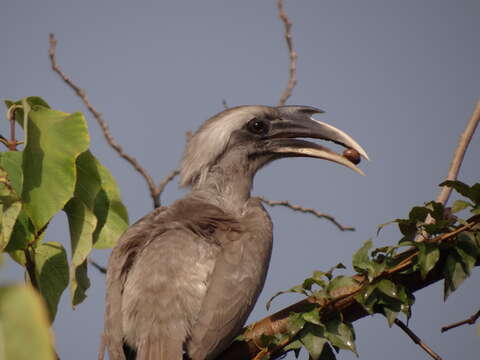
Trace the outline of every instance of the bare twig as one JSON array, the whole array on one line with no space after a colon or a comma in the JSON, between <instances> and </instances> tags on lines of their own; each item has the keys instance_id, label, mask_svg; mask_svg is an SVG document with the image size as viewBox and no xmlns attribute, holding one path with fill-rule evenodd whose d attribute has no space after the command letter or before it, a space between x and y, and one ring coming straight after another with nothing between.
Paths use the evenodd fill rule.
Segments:
<instances>
[{"instance_id":1,"label":"bare twig","mask_svg":"<svg viewBox=\"0 0 480 360\"><path fill-rule=\"evenodd\" d=\"M480 99L476 105L471 117L469 120L465 129L461 135L451 163L448 174L446 180L456 180L465 154L473 135L480 120ZM443 186L441 190L437 197L436 201L445 205L448 200L452 190L452 188L447 186Z\"/></svg>"},{"instance_id":2,"label":"bare twig","mask_svg":"<svg viewBox=\"0 0 480 360\"><path fill-rule=\"evenodd\" d=\"M281 96L279 101L278 106L284 105L291 95L293 90L297 83L296 72L297 54L294 48L292 39L291 30L292 24L288 18L283 5L283 0L277 0L277 5L280 19L281 19L284 25L285 33L285 38L287 45L289 53L290 63L289 74L289 78L287 86Z\"/></svg>"},{"instance_id":3,"label":"bare twig","mask_svg":"<svg viewBox=\"0 0 480 360\"><path fill-rule=\"evenodd\" d=\"M463 161L464 156L480 120L480 99L476 105L471 117L468 122L466 127L461 135L452 159L446 180L456 180ZM440 191L435 201L444 205L445 206L449 198L453 188L447 186L443 186ZM415 238L415 242L423 241L428 238L426 232L420 232ZM430 224L434 222L433 217L429 214L425 221L426 224Z\"/></svg>"},{"instance_id":4,"label":"bare twig","mask_svg":"<svg viewBox=\"0 0 480 360\"><path fill-rule=\"evenodd\" d=\"M100 127L107 142L118 154L121 157L129 163L145 180L149 189L153 202L155 208L160 206L159 193L156 187L153 179L147 171L139 163L137 159L127 154L119 144L115 140L111 134L108 125L101 115L101 113L96 110L89 101L84 90L75 84L61 69L57 63L56 58L56 49L57 41L54 34L50 34L49 39L50 44L49 53L52 68L63 80L66 84L72 88L88 109L96 120Z\"/></svg>"},{"instance_id":5,"label":"bare twig","mask_svg":"<svg viewBox=\"0 0 480 360\"><path fill-rule=\"evenodd\" d=\"M106 274L107 270L106 267L103 266L99 264L89 257L88 260L89 263L101 273L104 274Z\"/></svg>"},{"instance_id":6,"label":"bare twig","mask_svg":"<svg viewBox=\"0 0 480 360\"><path fill-rule=\"evenodd\" d=\"M261 201L270 206L282 206L292 209L290 210L298 211L304 213L308 213L320 218L326 219L333 223L339 230L344 231L353 231L356 229L353 227L345 226L341 224L332 216L328 214L320 212L312 208L307 208L297 205L292 204L287 201L275 201L269 200L263 197L258 197Z\"/></svg>"},{"instance_id":7,"label":"bare twig","mask_svg":"<svg viewBox=\"0 0 480 360\"><path fill-rule=\"evenodd\" d=\"M159 184L157 188L158 196L160 196L163 192L167 184L173 180L180 172L178 169L175 169L162 180Z\"/></svg>"},{"instance_id":8,"label":"bare twig","mask_svg":"<svg viewBox=\"0 0 480 360\"><path fill-rule=\"evenodd\" d=\"M475 323L480 317L480 310L468 318L464 320L442 327L441 330L442 333L454 328L464 325L468 324L471 325L475 324Z\"/></svg>"},{"instance_id":9,"label":"bare twig","mask_svg":"<svg viewBox=\"0 0 480 360\"><path fill-rule=\"evenodd\" d=\"M431 357L436 360L442 360L442 358L435 352L416 335L412 330L407 327L407 325L400 320L399 319L395 319L395 324L401 329L411 338L414 343L418 345Z\"/></svg>"}]
</instances>

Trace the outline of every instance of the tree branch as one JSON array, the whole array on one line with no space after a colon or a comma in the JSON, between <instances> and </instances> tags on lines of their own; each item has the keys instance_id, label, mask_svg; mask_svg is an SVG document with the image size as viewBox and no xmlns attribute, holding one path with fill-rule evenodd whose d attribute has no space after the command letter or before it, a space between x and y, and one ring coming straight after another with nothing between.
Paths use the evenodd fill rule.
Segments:
<instances>
[{"instance_id":1,"label":"tree branch","mask_svg":"<svg viewBox=\"0 0 480 360\"><path fill-rule=\"evenodd\" d=\"M138 160L126 153L120 145L115 140L111 134L108 125L101 115L101 113L96 110L89 101L84 90L75 84L61 69L57 63L56 58L56 49L57 41L54 34L50 34L49 39L50 46L49 51L49 55L53 71L57 73L68 86L72 88L93 116L99 125L108 144L116 151L119 156L125 160L143 177L146 182L155 208L160 207L160 194L151 175L141 166Z\"/></svg>"},{"instance_id":2,"label":"tree branch","mask_svg":"<svg viewBox=\"0 0 480 360\"><path fill-rule=\"evenodd\" d=\"M289 55L290 61L289 74L289 78L287 86L283 92L281 96L279 101L278 106L284 105L291 95L293 90L297 83L296 70L297 58L297 54L294 48L292 39L291 30L292 24L288 18L283 5L283 0L277 0L277 5L280 18L284 25L285 35L285 39L287 44Z\"/></svg>"},{"instance_id":3,"label":"tree branch","mask_svg":"<svg viewBox=\"0 0 480 360\"><path fill-rule=\"evenodd\" d=\"M442 327L441 330L442 333L454 328L467 324L472 325L480 318L480 310L475 313L475 314L464 320Z\"/></svg>"},{"instance_id":4,"label":"tree branch","mask_svg":"<svg viewBox=\"0 0 480 360\"><path fill-rule=\"evenodd\" d=\"M273 207L276 206L283 206L295 211L299 211L299 212L311 214L319 218L322 218L327 220L334 224L339 230L344 231L353 231L356 229L353 227L345 226L341 224L332 216L328 214L320 212L312 208L307 208L297 205L292 204L287 201L274 201L267 199L263 197L258 197L261 201L268 205Z\"/></svg>"},{"instance_id":5,"label":"tree branch","mask_svg":"<svg viewBox=\"0 0 480 360\"><path fill-rule=\"evenodd\" d=\"M369 283L364 275L354 275L357 284L336 289L332 295L332 300L318 300L313 297L309 297L244 328L243 333L245 340L233 342L216 360L244 360L253 358L260 350L257 345L263 335L272 335L286 333L290 312L302 312L308 309L311 310L311 305L315 304L319 310L323 321L329 321L340 313L344 321L353 322L369 315L365 309L355 300L355 295L361 291L364 285ZM419 271L408 273L402 273L407 268L413 265L413 260L418 253L410 249L397 256L406 258L403 262L393 269L380 275L377 279L386 278L409 289L413 293L443 279L444 275L443 270L445 259L443 255L433 269L423 279ZM480 223L480 214L468 219L467 224L449 233L438 236L429 241L440 242L451 240L464 231L468 231L475 225ZM271 359L275 359L284 354L283 348L271 352Z\"/></svg>"},{"instance_id":6,"label":"tree branch","mask_svg":"<svg viewBox=\"0 0 480 360\"><path fill-rule=\"evenodd\" d=\"M414 343L418 345L431 357L435 360L442 360L442 358L435 352L416 335L411 329L407 327L407 325L400 320L395 318L394 323L401 329L411 338Z\"/></svg>"},{"instance_id":7,"label":"tree branch","mask_svg":"<svg viewBox=\"0 0 480 360\"><path fill-rule=\"evenodd\" d=\"M465 154L468 147L478 124L480 121L480 100L479 100L469 120L465 129L461 135L451 163L447 177L445 180L456 180ZM447 186L443 186L440 192L437 197L436 201L445 205L448 200L452 190L452 188Z\"/></svg>"}]
</instances>

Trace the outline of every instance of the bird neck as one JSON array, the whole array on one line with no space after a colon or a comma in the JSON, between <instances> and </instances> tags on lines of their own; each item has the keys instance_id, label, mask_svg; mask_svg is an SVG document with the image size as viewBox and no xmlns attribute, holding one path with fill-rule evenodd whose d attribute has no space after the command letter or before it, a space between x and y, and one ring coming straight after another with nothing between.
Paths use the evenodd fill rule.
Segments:
<instances>
[{"instance_id":1,"label":"bird neck","mask_svg":"<svg viewBox=\"0 0 480 360\"><path fill-rule=\"evenodd\" d=\"M215 165L209 170L208 174L202 182L196 184L193 190L202 192L207 196L209 201L213 202L233 212L238 214L242 213L248 200L249 200L253 182L254 172L248 165L241 162L229 162L228 165L220 163Z\"/></svg>"}]
</instances>

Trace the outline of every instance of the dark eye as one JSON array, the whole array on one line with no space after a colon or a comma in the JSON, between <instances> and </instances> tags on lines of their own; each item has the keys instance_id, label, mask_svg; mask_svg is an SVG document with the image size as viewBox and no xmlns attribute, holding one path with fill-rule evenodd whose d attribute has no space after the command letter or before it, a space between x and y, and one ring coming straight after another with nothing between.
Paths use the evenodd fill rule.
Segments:
<instances>
[{"instance_id":1,"label":"dark eye","mask_svg":"<svg viewBox=\"0 0 480 360\"><path fill-rule=\"evenodd\" d=\"M253 133L256 134L261 135L265 135L269 130L269 125L267 121L255 119L250 120L248 124L247 125L248 130Z\"/></svg>"}]
</instances>

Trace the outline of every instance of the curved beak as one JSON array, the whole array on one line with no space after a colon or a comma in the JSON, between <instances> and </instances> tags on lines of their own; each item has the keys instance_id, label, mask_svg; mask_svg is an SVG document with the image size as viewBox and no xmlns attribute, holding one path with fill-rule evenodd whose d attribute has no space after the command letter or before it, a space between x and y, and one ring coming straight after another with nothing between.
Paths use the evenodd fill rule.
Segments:
<instances>
[{"instance_id":1,"label":"curved beak","mask_svg":"<svg viewBox=\"0 0 480 360\"><path fill-rule=\"evenodd\" d=\"M334 142L347 148L355 149L364 159L369 160L367 153L351 136L329 124L311 118L313 114L323 113L323 111L314 107L302 106L283 106L277 107L280 116L271 122L272 127L270 132L269 141L269 151L284 156L302 156L313 157L332 161L347 167L364 176L364 172L352 162L345 157L321 145L297 138L312 138L325 140Z\"/></svg>"}]
</instances>

